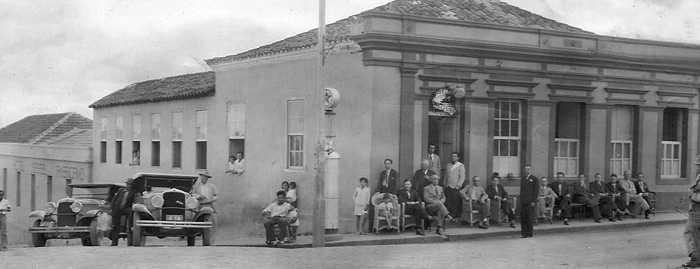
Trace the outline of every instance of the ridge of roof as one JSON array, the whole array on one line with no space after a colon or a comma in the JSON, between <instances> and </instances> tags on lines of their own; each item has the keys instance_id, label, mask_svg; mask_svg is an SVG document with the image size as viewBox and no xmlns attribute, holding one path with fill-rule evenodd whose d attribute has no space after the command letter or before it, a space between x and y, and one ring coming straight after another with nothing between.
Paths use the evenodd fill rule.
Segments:
<instances>
[{"instance_id":1,"label":"ridge of roof","mask_svg":"<svg viewBox=\"0 0 700 269\"><path fill-rule=\"evenodd\" d=\"M0 142L5 143L34 143L41 142L41 140L60 135L74 128L83 129L92 129L92 120L86 118L79 114L72 112L64 113L40 114L27 116L20 120L6 126L0 129Z\"/></svg>"},{"instance_id":2,"label":"ridge of roof","mask_svg":"<svg viewBox=\"0 0 700 269\"><path fill-rule=\"evenodd\" d=\"M590 34L592 33L569 25L552 20L512 5L496 0L396 0L366 11L407 14L425 17L455 20L536 29L544 29L557 31ZM209 65L230 61L234 61L293 51L317 45L317 40L316 28L282 40L237 54L204 60ZM356 21L360 14L356 14L326 25L327 39L331 43L349 40L350 25Z\"/></svg>"},{"instance_id":3,"label":"ridge of roof","mask_svg":"<svg viewBox=\"0 0 700 269\"><path fill-rule=\"evenodd\" d=\"M204 97L214 95L215 91L215 75L213 71L206 71L197 73L185 74L169 77L138 82L130 84L123 88L111 93L88 106L91 108L101 108L122 105L157 102Z\"/></svg>"}]
</instances>

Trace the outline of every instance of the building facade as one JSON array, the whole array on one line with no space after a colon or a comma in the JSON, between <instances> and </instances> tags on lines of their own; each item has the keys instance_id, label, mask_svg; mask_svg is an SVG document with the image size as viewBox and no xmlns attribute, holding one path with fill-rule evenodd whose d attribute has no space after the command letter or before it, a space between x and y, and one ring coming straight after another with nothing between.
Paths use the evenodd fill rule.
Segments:
<instances>
[{"instance_id":1,"label":"building facade","mask_svg":"<svg viewBox=\"0 0 700 269\"><path fill-rule=\"evenodd\" d=\"M700 46L600 36L494 1L398 1L328 25L328 52L325 56L325 85L339 90L341 98L329 127L335 151L340 154L339 181L339 232L354 232L352 193L360 177L368 177L373 192L385 159L392 159L401 181L411 177L427 154L427 144L436 144L445 166L452 151L458 152L469 176L489 178L493 172L518 178L524 165L532 163L534 175L552 177L561 170L572 181L580 173L591 179L597 172L604 176L629 170L635 175L643 172L651 189L658 193L658 210L673 210L680 206L678 200L696 174L692 162L699 153L700 107L698 101ZM297 182L302 233L310 232L316 155L320 125L326 122L322 107L323 91L316 88L316 42L314 30L245 53L206 60L213 71L213 88L192 81L188 89L208 88L208 93L158 98L135 94L132 101L93 105L95 124L94 153L96 178L119 182L137 171L191 173L208 169L222 196L216 209L226 237L262 235L260 211L273 201L282 181ZM225 174L228 156L245 151L246 169L242 176ZM129 165L124 155L139 150L140 165ZM518 195L518 180L503 179L509 193ZM166 84L173 78L165 78L162 92L182 92ZM195 81L202 73L176 78ZM180 156L180 166L175 165L174 156ZM115 93L131 91L128 87Z\"/></svg>"}]
</instances>

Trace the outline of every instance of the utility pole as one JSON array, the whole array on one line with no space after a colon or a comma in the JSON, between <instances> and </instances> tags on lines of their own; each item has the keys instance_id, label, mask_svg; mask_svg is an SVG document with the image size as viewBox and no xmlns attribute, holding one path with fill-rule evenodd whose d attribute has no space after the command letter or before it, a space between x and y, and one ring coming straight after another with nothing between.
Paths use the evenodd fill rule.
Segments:
<instances>
[{"instance_id":1,"label":"utility pole","mask_svg":"<svg viewBox=\"0 0 700 269\"><path fill-rule=\"evenodd\" d=\"M319 0L319 20L317 44L318 51L317 68L317 84L315 90L312 91L310 98L315 101L310 102L312 112L311 114L317 117L318 141L316 148L316 164L315 189L315 198L313 206L313 237L312 246L315 248L325 246L325 208L324 185L326 145L325 128L325 94L324 71L325 39L326 32L325 21L325 0Z\"/></svg>"}]
</instances>

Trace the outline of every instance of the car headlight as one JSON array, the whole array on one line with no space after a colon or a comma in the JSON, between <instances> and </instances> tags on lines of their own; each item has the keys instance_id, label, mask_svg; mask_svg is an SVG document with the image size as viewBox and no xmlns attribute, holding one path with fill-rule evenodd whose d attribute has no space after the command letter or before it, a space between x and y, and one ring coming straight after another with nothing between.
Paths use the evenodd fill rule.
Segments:
<instances>
[{"instance_id":1,"label":"car headlight","mask_svg":"<svg viewBox=\"0 0 700 269\"><path fill-rule=\"evenodd\" d=\"M151 198L151 203L154 207L159 208L161 208L162 207L164 203L164 199L160 196L156 195Z\"/></svg>"},{"instance_id":2,"label":"car headlight","mask_svg":"<svg viewBox=\"0 0 700 269\"><path fill-rule=\"evenodd\" d=\"M70 205L71 211L75 213L79 213L82 209L83 206L81 202L75 201Z\"/></svg>"},{"instance_id":3,"label":"car headlight","mask_svg":"<svg viewBox=\"0 0 700 269\"><path fill-rule=\"evenodd\" d=\"M46 215L47 214L52 214L56 209L56 204L52 202L49 202L45 204Z\"/></svg>"},{"instance_id":4,"label":"car headlight","mask_svg":"<svg viewBox=\"0 0 700 269\"><path fill-rule=\"evenodd\" d=\"M186 199L186 207L189 209L194 209L198 207L199 203L197 199L193 197L190 197Z\"/></svg>"}]
</instances>

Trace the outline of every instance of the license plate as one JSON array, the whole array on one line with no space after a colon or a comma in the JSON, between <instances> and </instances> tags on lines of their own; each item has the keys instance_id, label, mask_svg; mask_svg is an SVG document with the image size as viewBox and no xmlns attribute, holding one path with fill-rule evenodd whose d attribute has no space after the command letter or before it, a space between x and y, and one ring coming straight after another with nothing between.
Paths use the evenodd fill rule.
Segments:
<instances>
[{"instance_id":1,"label":"license plate","mask_svg":"<svg viewBox=\"0 0 700 269\"><path fill-rule=\"evenodd\" d=\"M181 215L166 215L166 221L181 221L183 220L183 216Z\"/></svg>"}]
</instances>

